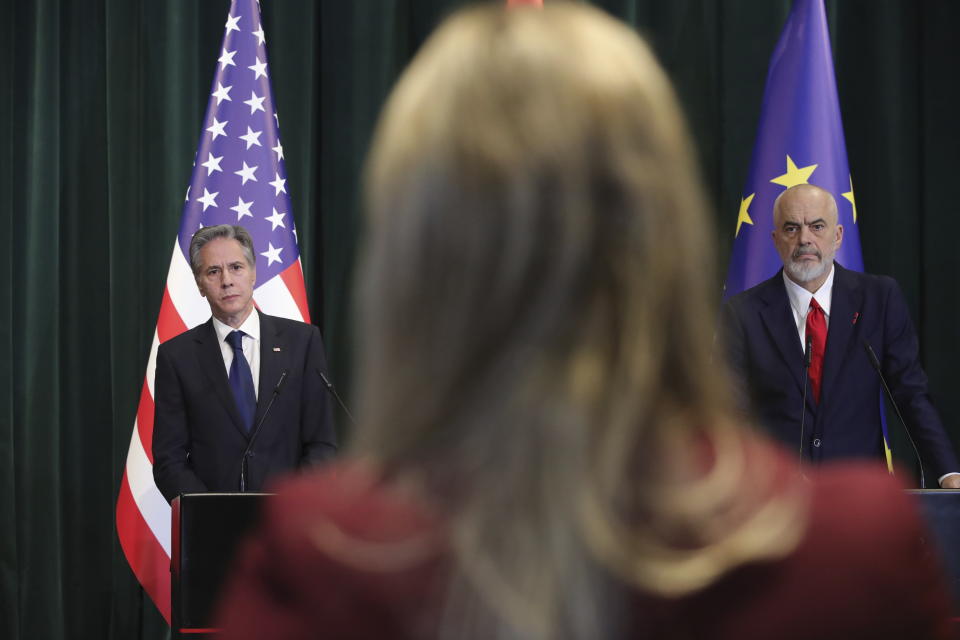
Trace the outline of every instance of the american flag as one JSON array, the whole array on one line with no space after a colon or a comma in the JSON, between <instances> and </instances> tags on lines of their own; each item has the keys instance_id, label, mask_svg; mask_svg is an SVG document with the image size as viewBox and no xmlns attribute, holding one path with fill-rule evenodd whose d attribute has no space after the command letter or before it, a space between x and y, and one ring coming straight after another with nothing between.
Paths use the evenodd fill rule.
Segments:
<instances>
[{"instance_id":1,"label":"american flag","mask_svg":"<svg viewBox=\"0 0 960 640\"><path fill-rule=\"evenodd\" d=\"M116 523L121 546L136 577L166 619L170 623L170 507L153 483L151 450L154 416L153 386L157 345L210 318L210 306L199 294L191 269L188 250L191 237L199 227L221 224L243 225L252 235L257 252L257 285L253 294L256 305L268 314L309 322L309 313L286 177L278 120L271 90L264 37L257 0L232 0L189 187L186 193L179 233L176 239L144 381L117 504Z\"/></svg>"}]
</instances>

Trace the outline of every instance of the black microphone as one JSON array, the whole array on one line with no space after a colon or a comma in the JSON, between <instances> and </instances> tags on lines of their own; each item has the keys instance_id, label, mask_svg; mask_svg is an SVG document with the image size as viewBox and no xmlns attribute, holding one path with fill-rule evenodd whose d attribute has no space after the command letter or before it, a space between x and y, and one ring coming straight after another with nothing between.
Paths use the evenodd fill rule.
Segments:
<instances>
[{"instance_id":1,"label":"black microphone","mask_svg":"<svg viewBox=\"0 0 960 640\"><path fill-rule=\"evenodd\" d=\"M288 372L284 370L274 388L268 404L260 420L256 425L246 448L241 459L241 465L239 485L240 492L246 492L248 465L248 459L250 455L252 447L265 420L276 398L280 392L285 382Z\"/></svg>"},{"instance_id":2,"label":"black microphone","mask_svg":"<svg viewBox=\"0 0 960 640\"><path fill-rule=\"evenodd\" d=\"M925 489L925 479L922 460L915 442L889 387L883 375L878 357L868 341L864 338L862 342L871 364L878 374L884 390L887 396L894 408L912 446L919 465L921 489Z\"/></svg>"},{"instance_id":3,"label":"black microphone","mask_svg":"<svg viewBox=\"0 0 960 640\"><path fill-rule=\"evenodd\" d=\"M336 400L353 426L357 423L345 404L338 394L334 386L322 370L318 368L317 371L328 391Z\"/></svg>"},{"instance_id":4,"label":"black microphone","mask_svg":"<svg viewBox=\"0 0 960 640\"><path fill-rule=\"evenodd\" d=\"M812 336L807 334L804 355L804 375L800 430L799 464L802 466L803 462L804 433L805 429L805 412L809 372L812 360Z\"/></svg>"}]
</instances>

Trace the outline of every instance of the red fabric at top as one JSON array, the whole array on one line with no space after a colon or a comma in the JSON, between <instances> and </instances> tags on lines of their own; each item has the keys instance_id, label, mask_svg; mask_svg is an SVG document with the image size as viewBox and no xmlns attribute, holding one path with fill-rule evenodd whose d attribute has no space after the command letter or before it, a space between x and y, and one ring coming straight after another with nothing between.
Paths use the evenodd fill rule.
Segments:
<instances>
[{"instance_id":1,"label":"red fabric at top","mask_svg":"<svg viewBox=\"0 0 960 640\"><path fill-rule=\"evenodd\" d=\"M625 638L676 638L818 640L861 638L900 640L950 637L949 601L934 551L923 544L924 530L915 506L896 481L877 465L845 464L813 473L809 487L811 509L804 536L796 549L782 560L744 564L704 590L676 599L655 597L623 584L624 593L634 600L623 623ZM341 464L317 473L301 475L279 487L278 495L268 500L259 534L247 544L218 616L225 638L435 638L450 562L444 522L419 499L352 464ZM792 461L764 441L750 439L745 482L756 476L748 471L774 464L781 479L797 473Z\"/></svg>"}]
</instances>

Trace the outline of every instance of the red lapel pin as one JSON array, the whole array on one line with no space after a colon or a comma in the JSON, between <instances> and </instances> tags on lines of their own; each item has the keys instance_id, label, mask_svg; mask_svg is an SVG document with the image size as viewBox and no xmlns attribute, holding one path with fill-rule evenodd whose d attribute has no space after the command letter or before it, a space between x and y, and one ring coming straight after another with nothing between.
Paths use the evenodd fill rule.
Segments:
<instances>
[{"instance_id":1,"label":"red lapel pin","mask_svg":"<svg viewBox=\"0 0 960 640\"><path fill-rule=\"evenodd\" d=\"M859 312L855 312L853 315L852 324L855 325L856 325L860 315Z\"/></svg>"}]
</instances>

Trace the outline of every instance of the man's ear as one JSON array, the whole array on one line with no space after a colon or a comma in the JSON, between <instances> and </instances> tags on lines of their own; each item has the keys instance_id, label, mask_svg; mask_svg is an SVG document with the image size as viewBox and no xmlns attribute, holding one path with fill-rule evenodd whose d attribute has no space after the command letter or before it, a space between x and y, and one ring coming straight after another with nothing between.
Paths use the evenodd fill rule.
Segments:
<instances>
[{"instance_id":1,"label":"man's ear","mask_svg":"<svg viewBox=\"0 0 960 640\"><path fill-rule=\"evenodd\" d=\"M839 249L842 243L843 233L844 230L843 225L838 224L837 227L835 245L836 249Z\"/></svg>"}]
</instances>

